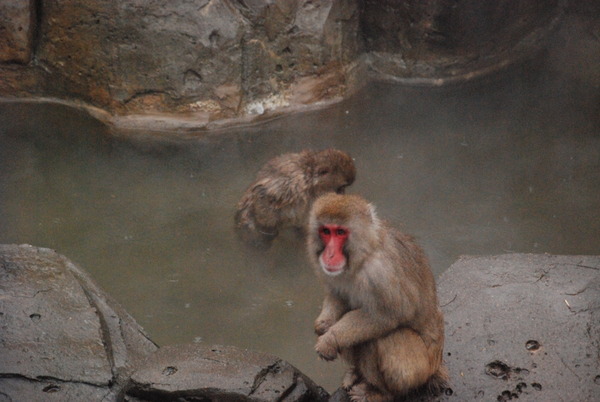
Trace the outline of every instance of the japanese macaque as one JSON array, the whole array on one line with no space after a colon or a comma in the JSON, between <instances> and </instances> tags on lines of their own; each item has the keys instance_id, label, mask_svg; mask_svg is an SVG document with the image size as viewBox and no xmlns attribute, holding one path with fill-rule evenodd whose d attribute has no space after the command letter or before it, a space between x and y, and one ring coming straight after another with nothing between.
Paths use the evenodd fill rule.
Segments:
<instances>
[{"instance_id":1,"label":"japanese macaque","mask_svg":"<svg viewBox=\"0 0 600 402\"><path fill-rule=\"evenodd\" d=\"M321 312L315 322L315 331L318 336L315 348L320 357L329 361L340 355L350 366L341 386L347 389L352 401L389 401L418 389L438 393L446 386L448 375L442 360L444 337L444 321L438 303L434 278L423 250L415 243L413 238L396 230L377 217L374 206L359 196L328 194L316 199L309 215L307 246L309 257L324 285L326 293Z\"/></svg>"},{"instance_id":2,"label":"japanese macaque","mask_svg":"<svg viewBox=\"0 0 600 402\"><path fill-rule=\"evenodd\" d=\"M329 192L343 193L345 188L353 183L356 173L354 162L348 154L333 148L320 151L307 150L297 153L289 153L278 156L268 162L260 169L255 180L248 188L237 205L237 211L235 215L235 223L238 234L247 243L267 249L282 227L294 227L301 229L305 228L312 202L319 196Z\"/></svg>"}]
</instances>

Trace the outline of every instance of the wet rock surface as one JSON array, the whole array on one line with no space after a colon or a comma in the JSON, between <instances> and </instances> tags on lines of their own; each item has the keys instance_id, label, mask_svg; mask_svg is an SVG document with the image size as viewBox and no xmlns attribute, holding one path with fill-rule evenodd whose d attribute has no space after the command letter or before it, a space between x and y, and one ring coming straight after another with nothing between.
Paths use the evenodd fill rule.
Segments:
<instances>
[{"instance_id":1,"label":"wet rock surface","mask_svg":"<svg viewBox=\"0 0 600 402\"><path fill-rule=\"evenodd\" d=\"M324 401L328 399L328 394L288 363L275 357L229 346L209 346L197 344L186 344L162 347L134 372L127 390L127 396L135 400L174 400L188 396L209 400L301 401Z\"/></svg>"},{"instance_id":2,"label":"wet rock surface","mask_svg":"<svg viewBox=\"0 0 600 402\"><path fill-rule=\"evenodd\" d=\"M195 400L314 401L327 400L328 394L287 362L272 356L227 346L181 345L158 348L128 314L97 287L83 271L66 258L49 249L23 245L0 245L0 400L45 401L177 400L188 398Z\"/></svg>"},{"instance_id":3,"label":"wet rock surface","mask_svg":"<svg viewBox=\"0 0 600 402\"><path fill-rule=\"evenodd\" d=\"M464 257L451 266L438 281L440 301L445 314L446 330L445 360L450 371L452 395L444 395L441 400L487 400L554 401L558 400L585 401L595 400L600 392L600 272L600 257L511 254L491 257Z\"/></svg>"},{"instance_id":4,"label":"wet rock surface","mask_svg":"<svg viewBox=\"0 0 600 402\"><path fill-rule=\"evenodd\" d=\"M119 386L124 384L131 369L156 348L131 317L99 289L84 272L66 258L49 249L26 246L0 245L0 395L10 400L99 400L103 398L115 398Z\"/></svg>"},{"instance_id":5,"label":"wet rock surface","mask_svg":"<svg viewBox=\"0 0 600 402\"><path fill-rule=\"evenodd\" d=\"M450 1L310 0L197 1L177 0L169 2L129 0L119 2L59 0L51 2L29 1L15 7L13 0L0 1L0 56L0 96L53 97L80 105L100 107L114 116L107 121L123 128L198 129L246 122L333 102L349 95L373 78L439 85L452 81L461 81L496 70L533 53L544 45L546 35L558 23L565 0ZM165 114L178 121L167 120Z\"/></svg>"},{"instance_id":6,"label":"wet rock surface","mask_svg":"<svg viewBox=\"0 0 600 402\"><path fill-rule=\"evenodd\" d=\"M141 401L162 400L348 401L347 395L340 389L330 396L320 387L288 363L276 357L233 347L190 344L156 347L127 313L99 289L85 273L66 258L49 249L23 245L0 245L0 400L118 400ZM440 302L445 313L446 329L445 360L451 375L451 387L438 397L415 395L408 400L432 401L493 400L566 400L581 401L594 400L600 389L600 257L511 254L491 257L462 257L438 279Z\"/></svg>"}]
</instances>

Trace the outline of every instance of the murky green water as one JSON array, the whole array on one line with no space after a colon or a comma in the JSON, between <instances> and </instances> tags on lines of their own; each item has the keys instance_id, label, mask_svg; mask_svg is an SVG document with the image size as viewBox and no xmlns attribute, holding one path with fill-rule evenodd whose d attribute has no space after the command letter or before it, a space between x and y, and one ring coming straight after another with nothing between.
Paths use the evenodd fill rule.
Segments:
<instances>
[{"instance_id":1,"label":"murky green water","mask_svg":"<svg viewBox=\"0 0 600 402\"><path fill-rule=\"evenodd\" d=\"M319 361L313 351L312 323L320 308L321 290L305 260L303 246L291 232L277 240L268 254L253 253L239 246L232 232L234 205L263 162L280 153L310 148L338 147L355 156L359 176L348 192L364 194L377 205L381 216L420 238L438 275L462 254L491 254L518 252L600 255L600 80L582 75L579 63L560 63L551 54L544 59L493 79L447 88L413 88L380 84L372 85L349 100L328 109L286 117L259 126L182 140L116 140L102 125L82 113L58 105L0 103L0 241L4 243L26 243L55 249L88 270L103 289L120 302L160 345L187 342L226 343L274 354L291 362L330 391L338 387L342 366Z\"/></svg>"}]
</instances>

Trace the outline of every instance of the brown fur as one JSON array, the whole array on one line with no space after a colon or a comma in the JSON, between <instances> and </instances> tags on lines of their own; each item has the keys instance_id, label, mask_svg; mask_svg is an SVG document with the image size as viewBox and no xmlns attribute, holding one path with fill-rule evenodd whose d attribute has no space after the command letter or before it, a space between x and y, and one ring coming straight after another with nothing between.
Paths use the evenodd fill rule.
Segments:
<instances>
[{"instance_id":1,"label":"brown fur","mask_svg":"<svg viewBox=\"0 0 600 402\"><path fill-rule=\"evenodd\" d=\"M273 239L278 235L280 229L287 226L304 228L312 202L319 196L328 192L343 192L345 187L353 183L356 173L354 164L350 155L332 148L321 151L306 150L298 153L283 154L269 161L260 169L255 180L248 188L238 203L235 218L236 229L244 241L255 245L268 247Z\"/></svg>"},{"instance_id":2,"label":"brown fur","mask_svg":"<svg viewBox=\"0 0 600 402\"><path fill-rule=\"evenodd\" d=\"M322 311L315 322L315 331L319 335L315 348L318 354L326 360L334 360L339 353L351 366L343 382L353 401L387 401L407 394L421 387L429 387L433 393L441 391L446 385L448 377L442 358L444 338L443 316L438 304L434 278L423 250L416 244L413 238L390 227L376 216L373 206L359 196L328 194L316 199L310 213L307 242L309 257L326 290ZM319 227L325 224L342 225L349 229L350 233L344 249L347 260L344 272L336 276L328 276L322 268L318 258L324 247L318 233Z\"/></svg>"}]
</instances>

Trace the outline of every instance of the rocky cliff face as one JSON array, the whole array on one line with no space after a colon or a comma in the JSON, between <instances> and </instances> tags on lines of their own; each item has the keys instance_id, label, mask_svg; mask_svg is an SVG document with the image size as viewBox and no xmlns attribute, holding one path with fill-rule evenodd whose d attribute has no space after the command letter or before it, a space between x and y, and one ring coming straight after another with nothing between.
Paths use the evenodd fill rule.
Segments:
<instances>
[{"instance_id":1,"label":"rocky cliff face","mask_svg":"<svg viewBox=\"0 0 600 402\"><path fill-rule=\"evenodd\" d=\"M419 1L323 0L196 0L155 1L61 0L49 2L0 0L0 96L51 97L98 107L112 115L165 114L195 122L195 126L210 126L211 122L237 121L341 99L372 77L408 80L438 84L454 79L464 79L503 65L536 48L560 10L560 0L478 1L457 2L440 0L423 3Z\"/></svg>"}]
</instances>

